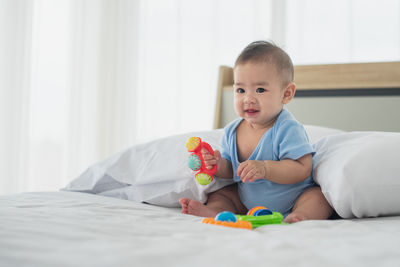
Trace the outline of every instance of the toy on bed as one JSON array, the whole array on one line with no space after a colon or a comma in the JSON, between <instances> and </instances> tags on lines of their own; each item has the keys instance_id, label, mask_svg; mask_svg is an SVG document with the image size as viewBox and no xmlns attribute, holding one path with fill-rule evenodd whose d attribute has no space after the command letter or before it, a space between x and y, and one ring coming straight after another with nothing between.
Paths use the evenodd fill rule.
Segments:
<instances>
[{"instance_id":1,"label":"toy on bed","mask_svg":"<svg viewBox=\"0 0 400 267\"><path fill-rule=\"evenodd\" d=\"M282 222L283 218L282 214L278 212L273 212L266 208L267 207L258 206L249 210L248 215L236 215L231 212L227 211L222 212L218 214L215 218L206 218L202 220L202 223L219 225L224 226L237 228L252 229L256 228L260 226L271 224L287 224Z\"/></svg>"},{"instance_id":2,"label":"toy on bed","mask_svg":"<svg viewBox=\"0 0 400 267\"><path fill-rule=\"evenodd\" d=\"M202 185L206 185L210 183L213 179L213 175L217 172L217 165L214 165L212 169L207 169L205 165L204 160L200 151L204 148L208 150L211 155L214 155L214 151L208 143L202 142L201 138L197 137L190 137L186 143L186 148L191 154L188 159L188 164L190 168L194 171L199 171L195 174L195 178L198 183Z\"/></svg>"}]
</instances>

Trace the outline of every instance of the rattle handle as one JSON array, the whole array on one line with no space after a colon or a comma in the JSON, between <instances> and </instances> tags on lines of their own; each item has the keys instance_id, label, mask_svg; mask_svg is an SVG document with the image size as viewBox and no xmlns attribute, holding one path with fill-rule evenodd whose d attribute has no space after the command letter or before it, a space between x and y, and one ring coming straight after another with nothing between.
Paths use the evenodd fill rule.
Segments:
<instances>
[{"instance_id":1,"label":"rattle handle","mask_svg":"<svg viewBox=\"0 0 400 267\"><path fill-rule=\"evenodd\" d=\"M214 151L211 146L207 143L206 142L202 142L202 147L206 148L212 156L213 154L214 156ZM217 165L214 165L212 169L209 169L211 170L206 169L208 173L212 176L214 175L217 170ZM201 156L201 160L204 161L204 160Z\"/></svg>"},{"instance_id":2,"label":"rattle handle","mask_svg":"<svg viewBox=\"0 0 400 267\"><path fill-rule=\"evenodd\" d=\"M214 155L214 151L211 146L207 143L206 142L202 142L202 146L208 150L211 155Z\"/></svg>"}]
</instances>

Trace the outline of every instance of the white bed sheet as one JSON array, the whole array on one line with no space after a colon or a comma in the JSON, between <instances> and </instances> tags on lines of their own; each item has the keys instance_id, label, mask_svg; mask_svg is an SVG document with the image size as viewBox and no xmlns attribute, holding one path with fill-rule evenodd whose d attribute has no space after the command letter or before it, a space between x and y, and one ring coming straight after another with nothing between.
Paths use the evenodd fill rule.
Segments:
<instances>
[{"instance_id":1,"label":"white bed sheet","mask_svg":"<svg viewBox=\"0 0 400 267\"><path fill-rule=\"evenodd\" d=\"M202 224L199 217L181 214L179 209L159 207L90 194L69 192L33 192L0 197L0 266L155 266L251 266L251 264L267 266L400 266L400 216L379 218L348 220L320 221L307 221L289 225L273 225L260 227L252 231Z\"/></svg>"}]
</instances>

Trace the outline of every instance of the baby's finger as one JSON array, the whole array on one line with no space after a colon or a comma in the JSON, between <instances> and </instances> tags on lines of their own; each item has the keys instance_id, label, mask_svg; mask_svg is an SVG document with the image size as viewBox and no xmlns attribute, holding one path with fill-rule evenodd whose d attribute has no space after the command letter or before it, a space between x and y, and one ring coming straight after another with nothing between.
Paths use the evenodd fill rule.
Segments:
<instances>
[{"instance_id":1,"label":"baby's finger","mask_svg":"<svg viewBox=\"0 0 400 267\"><path fill-rule=\"evenodd\" d=\"M207 169L212 169L215 164L216 166L217 162L215 159L210 159L212 160L207 160L207 161L205 160L204 162Z\"/></svg>"},{"instance_id":2,"label":"baby's finger","mask_svg":"<svg viewBox=\"0 0 400 267\"><path fill-rule=\"evenodd\" d=\"M203 157L206 155L211 155L207 149L203 148L201 150L201 155L202 153Z\"/></svg>"},{"instance_id":3,"label":"baby's finger","mask_svg":"<svg viewBox=\"0 0 400 267\"><path fill-rule=\"evenodd\" d=\"M251 170L248 165L242 170L242 171L240 176L242 181L245 182L247 182L249 178L250 175L251 177Z\"/></svg>"},{"instance_id":4,"label":"baby's finger","mask_svg":"<svg viewBox=\"0 0 400 267\"><path fill-rule=\"evenodd\" d=\"M247 164L248 163L245 162L241 163L238 167L236 175L240 177L242 176L242 172L245 167Z\"/></svg>"},{"instance_id":5,"label":"baby's finger","mask_svg":"<svg viewBox=\"0 0 400 267\"><path fill-rule=\"evenodd\" d=\"M258 175L254 174L250 177L249 177L247 181L251 183L257 180L257 176Z\"/></svg>"},{"instance_id":6,"label":"baby's finger","mask_svg":"<svg viewBox=\"0 0 400 267\"><path fill-rule=\"evenodd\" d=\"M207 160L212 160L216 158L212 155L210 154L209 154L202 154L204 160L206 161Z\"/></svg>"},{"instance_id":7,"label":"baby's finger","mask_svg":"<svg viewBox=\"0 0 400 267\"><path fill-rule=\"evenodd\" d=\"M252 170L250 170L246 175L246 177L244 179L245 182L252 182L254 177L254 174Z\"/></svg>"},{"instance_id":8,"label":"baby's finger","mask_svg":"<svg viewBox=\"0 0 400 267\"><path fill-rule=\"evenodd\" d=\"M214 156L217 161L219 161L221 158L221 154L219 150L214 150Z\"/></svg>"}]
</instances>

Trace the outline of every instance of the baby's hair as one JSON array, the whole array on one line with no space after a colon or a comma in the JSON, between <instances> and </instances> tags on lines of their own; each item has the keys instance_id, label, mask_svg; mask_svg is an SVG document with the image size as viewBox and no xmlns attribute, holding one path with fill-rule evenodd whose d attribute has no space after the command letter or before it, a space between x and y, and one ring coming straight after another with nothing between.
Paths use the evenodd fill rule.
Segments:
<instances>
[{"instance_id":1,"label":"baby's hair","mask_svg":"<svg viewBox=\"0 0 400 267\"><path fill-rule=\"evenodd\" d=\"M292 61L287 53L282 49L273 43L266 41L256 41L249 44L240 54L236 60L234 66L236 66L250 62L257 63L270 63L274 64L281 76L284 87L293 81L294 77L294 70Z\"/></svg>"}]
</instances>

